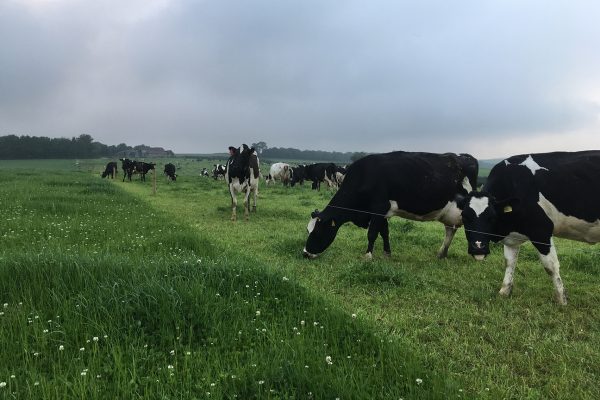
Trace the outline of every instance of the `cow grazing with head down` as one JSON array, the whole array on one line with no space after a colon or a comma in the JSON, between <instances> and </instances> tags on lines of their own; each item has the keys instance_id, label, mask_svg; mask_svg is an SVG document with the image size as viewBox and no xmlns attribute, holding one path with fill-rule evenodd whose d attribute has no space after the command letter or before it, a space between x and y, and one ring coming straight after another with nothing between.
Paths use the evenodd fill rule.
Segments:
<instances>
[{"instance_id":1,"label":"cow grazing with head down","mask_svg":"<svg viewBox=\"0 0 600 400\"><path fill-rule=\"evenodd\" d=\"M140 179L141 181L145 181L145 177L147 173L151 170L155 170L155 163L148 163L140 161L135 161L135 167L133 172L134 174L138 174L140 175Z\"/></svg>"},{"instance_id":2,"label":"cow grazing with head down","mask_svg":"<svg viewBox=\"0 0 600 400\"><path fill-rule=\"evenodd\" d=\"M122 162L123 176L123 183L125 180L125 178L128 178L131 183L132 175L135 170L136 161L131 160L127 158L121 158L120 161Z\"/></svg>"},{"instance_id":3,"label":"cow grazing with head down","mask_svg":"<svg viewBox=\"0 0 600 400\"><path fill-rule=\"evenodd\" d=\"M164 167L164 175L166 175L168 179L173 180L171 181L176 181L177 174L176 173L176 169L175 165L171 163L167 163Z\"/></svg>"},{"instance_id":4,"label":"cow grazing with head down","mask_svg":"<svg viewBox=\"0 0 600 400\"><path fill-rule=\"evenodd\" d=\"M260 173L259 168L259 161L254 148L248 148L247 144L242 144L242 150L233 148L233 154L226 165L225 179L228 185L232 203L232 213L231 220L235 222L237 214L237 193L240 192L244 193L244 214L246 219L248 219L250 206L250 194L253 193L254 197L253 211L256 211L258 191L258 185Z\"/></svg>"},{"instance_id":5,"label":"cow grazing with head down","mask_svg":"<svg viewBox=\"0 0 600 400\"><path fill-rule=\"evenodd\" d=\"M295 186L296 182L303 186L304 180L308 179L306 177L306 165L300 164L302 165L300 165L296 167L292 167L291 170L290 186Z\"/></svg>"},{"instance_id":6,"label":"cow grazing with head down","mask_svg":"<svg viewBox=\"0 0 600 400\"><path fill-rule=\"evenodd\" d=\"M290 166L286 163L273 163L270 168L270 172L266 180L266 184L278 180L282 182L284 186L288 186L291 177L292 171Z\"/></svg>"},{"instance_id":7,"label":"cow grazing with head down","mask_svg":"<svg viewBox=\"0 0 600 400\"><path fill-rule=\"evenodd\" d=\"M208 168L203 168L200 173L200 176L205 177L209 177L209 173L207 169Z\"/></svg>"},{"instance_id":8,"label":"cow grazing with head down","mask_svg":"<svg viewBox=\"0 0 600 400\"><path fill-rule=\"evenodd\" d=\"M438 253L438 258L446 257L451 242L457 229L461 224L461 214L455 200L457 194L467 195L476 185L478 170L478 162L472 156L465 154L456 155L452 153L441 154L404 152L398 151L389 153L369 155L353 163L348 169L343 183L324 210L313 212L307 228L309 233L303 253L305 257L314 258L324 251L333 242L340 227L347 222L351 222L360 227L368 229L368 244L365 256L368 259L372 258L374 243L378 235L382 236L384 253L389 256L391 252L389 240L388 218L396 216L418 221L439 221L445 225L445 239Z\"/></svg>"},{"instance_id":9,"label":"cow grazing with head down","mask_svg":"<svg viewBox=\"0 0 600 400\"><path fill-rule=\"evenodd\" d=\"M513 277L521 244L529 240L539 253L539 258L546 272L550 275L554 285L556 301L564 306L568 301L559 271L559 263L552 237L556 236L591 243L600 242L600 151L581 151L517 155L502 161L493 167L481 192L474 192L460 201L469 254L482 261L489 252L489 241L500 242L504 245L504 256L506 264L505 275L499 294L509 296L513 287Z\"/></svg>"},{"instance_id":10,"label":"cow grazing with head down","mask_svg":"<svg viewBox=\"0 0 600 400\"><path fill-rule=\"evenodd\" d=\"M333 163L317 163L313 164L307 165L304 168L305 180L312 180L312 190L320 190L320 186L322 182L327 182L328 187L332 187L337 188L336 177L335 179L336 171L336 165Z\"/></svg>"},{"instance_id":11,"label":"cow grazing with head down","mask_svg":"<svg viewBox=\"0 0 600 400\"><path fill-rule=\"evenodd\" d=\"M113 180L118 172L117 167L117 163L113 161L112 161L108 163L107 164L103 173L102 171L101 177L104 178L108 176L110 176Z\"/></svg>"}]
</instances>

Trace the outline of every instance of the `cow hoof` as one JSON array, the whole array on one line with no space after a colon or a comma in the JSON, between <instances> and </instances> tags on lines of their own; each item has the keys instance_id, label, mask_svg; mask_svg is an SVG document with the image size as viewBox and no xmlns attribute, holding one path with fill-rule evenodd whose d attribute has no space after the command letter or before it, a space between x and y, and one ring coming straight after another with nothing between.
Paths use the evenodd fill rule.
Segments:
<instances>
[{"instance_id":1,"label":"cow hoof","mask_svg":"<svg viewBox=\"0 0 600 400\"><path fill-rule=\"evenodd\" d=\"M555 294L555 298L558 304L564 306L566 306L568 301L567 302L567 297L566 293L561 293L563 294L557 293Z\"/></svg>"},{"instance_id":2,"label":"cow hoof","mask_svg":"<svg viewBox=\"0 0 600 400\"><path fill-rule=\"evenodd\" d=\"M372 253L368 252L363 256L363 257L365 261L371 261L373 258Z\"/></svg>"},{"instance_id":3,"label":"cow hoof","mask_svg":"<svg viewBox=\"0 0 600 400\"><path fill-rule=\"evenodd\" d=\"M502 287L499 292L500 295L506 297L510 296L512 292L512 286L508 286L510 287Z\"/></svg>"},{"instance_id":4,"label":"cow hoof","mask_svg":"<svg viewBox=\"0 0 600 400\"><path fill-rule=\"evenodd\" d=\"M257 210L256 206L253 206L252 208L252 212L256 212Z\"/></svg>"},{"instance_id":5,"label":"cow hoof","mask_svg":"<svg viewBox=\"0 0 600 400\"><path fill-rule=\"evenodd\" d=\"M439 253L438 251L437 258L439 259L443 259L447 257L447 251L440 251Z\"/></svg>"},{"instance_id":6,"label":"cow hoof","mask_svg":"<svg viewBox=\"0 0 600 400\"><path fill-rule=\"evenodd\" d=\"M391 259L391 252L387 252L385 250L383 254L384 256L384 257L389 259L390 257Z\"/></svg>"}]
</instances>

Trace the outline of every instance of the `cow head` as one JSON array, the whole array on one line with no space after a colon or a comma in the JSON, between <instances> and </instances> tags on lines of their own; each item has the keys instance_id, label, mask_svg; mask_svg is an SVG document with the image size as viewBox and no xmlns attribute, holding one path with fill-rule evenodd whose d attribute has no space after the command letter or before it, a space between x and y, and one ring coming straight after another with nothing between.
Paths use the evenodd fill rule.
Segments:
<instances>
[{"instance_id":1,"label":"cow head","mask_svg":"<svg viewBox=\"0 0 600 400\"><path fill-rule=\"evenodd\" d=\"M462 219L468 244L468 253L473 256L476 260L481 261L490 253L489 246L490 241L498 241L499 235L498 227L499 221L506 215L514 212L514 210L518 205L518 200L512 199L499 201L492 196L484 192L472 192L468 196L457 199L457 205L462 211Z\"/></svg>"},{"instance_id":2,"label":"cow head","mask_svg":"<svg viewBox=\"0 0 600 400\"><path fill-rule=\"evenodd\" d=\"M309 258L315 258L326 249L327 249L334 240L337 234L340 224L336 221L334 217L330 216L325 212L320 212L316 209L311 215L311 219L308 224L307 228L309 235L305 246L303 250L304 257Z\"/></svg>"}]
</instances>

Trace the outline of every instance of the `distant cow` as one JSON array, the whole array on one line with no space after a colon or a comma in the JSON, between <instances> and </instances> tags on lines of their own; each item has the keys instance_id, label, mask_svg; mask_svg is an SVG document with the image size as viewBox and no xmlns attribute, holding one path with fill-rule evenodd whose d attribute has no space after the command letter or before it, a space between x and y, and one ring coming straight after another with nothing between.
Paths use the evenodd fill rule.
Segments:
<instances>
[{"instance_id":1,"label":"distant cow","mask_svg":"<svg viewBox=\"0 0 600 400\"><path fill-rule=\"evenodd\" d=\"M258 190L259 174L260 176L258 156L257 158L254 148L249 148L243 143L242 150L233 148L233 154L227 164L225 179L228 183L232 204L232 213L231 220L235 222L237 213L237 192L244 192L244 214L246 219L248 219L250 206L250 193L254 192L254 201L253 210L256 211Z\"/></svg>"},{"instance_id":2,"label":"distant cow","mask_svg":"<svg viewBox=\"0 0 600 400\"><path fill-rule=\"evenodd\" d=\"M282 182L285 187L289 184L292 172L291 168L288 163L276 163L272 164L270 168L270 172L266 180L267 185L268 184L277 180Z\"/></svg>"},{"instance_id":3,"label":"distant cow","mask_svg":"<svg viewBox=\"0 0 600 400\"><path fill-rule=\"evenodd\" d=\"M113 180L118 171L117 170L117 163L113 161L109 162L108 162L103 173L101 175L102 179L108 176L110 176Z\"/></svg>"},{"instance_id":4,"label":"distant cow","mask_svg":"<svg viewBox=\"0 0 600 400\"><path fill-rule=\"evenodd\" d=\"M346 167L338 166L336 165L335 181L338 187L342 184L343 180L344 180L347 169Z\"/></svg>"},{"instance_id":5,"label":"distant cow","mask_svg":"<svg viewBox=\"0 0 600 400\"><path fill-rule=\"evenodd\" d=\"M304 180L308 179L306 177L306 165L300 164L302 165L300 165L296 167L292 167L291 172L290 184L293 188L297 182L298 183L303 186Z\"/></svg>"},{"instance_id":6,"label":"distant cow","mask_svg":"<svg viewBox=\"0 0 600 400\"><path fill-rule=\"evenodd\" d=\"M138 174L140 175L140 179L141 181L145 181L145 175L151 170L155 170L155 163L148 163L140 161L136 161L135 164L135 168L133 172L134 174Z\"/></svg>"},{"instance_id":7,"label":"distant cow","mask_svg":"<svg viewBox=\"0 0 600 400\"><path fill-rule=\"evenodd\" d=\"M323 211L314 211L307 227L309 234L303 253L307 257L314 258L324 251L335 239L338 229L347 222L352 222L359 227L368 228L368 246L364 257L371 259L376 237L381 234L385 255L391 255L389 239L388 218L396 216L419 221L439 221L445 225L445 239L438 253L438 258L446 257L449 246L461 221L461 213L456 203L457 193L465 196L475 187L478 170L478 161L468 154L457 155L450 153L442 154L399 152L369 155L354 162L348 169L344 182Z\"/></svg>"},{"instance_id":8,"label":"distant cow","mask_svg":"<svg viewBox=\"0 0 600 400\"><path fill-rule=\"evenodd\" d=\"M207 169L208 168L203 168L200 173L200 176L205 177L209 177L209 173Z\"/></svg>"},{"instance_id":9,"label":"distant cow","mask_svg":"<svg viewBox=\"0 0 600 400\"><path fill-rule=\"evenodd\" d=\"M557 302L563 305L567 304L567 297L559 271L559 263L552 236L561 237L589 243L600 243L600 151L584 151L580 152L561 152L517 155L502 161L493 167L481 192L474 192L459 202L468 243L468 253L478 260L482 260L489 252L489 241L503 243L506 268L500 294L507 296L512 293L513 277L521 244L529 240L539 253L540 260L545 270L552 278Z\"/></svg>"},{"instance_id":10,"label":"distant cow","mask_svg":"<svg viewBox=\"0 0 600 400\"><path fill-rule=\"evenodd\" d=\"M316 164L305 165L305 175L306 179L312 181L312 190L320 190L320 186L322 182L326 182L329 187L337 187L336 178L335 179L336 171L336 165L333 163L314 163Z\"/></svg>"},{"instance_id":11,"label":"distant cow","mask_svg":"<svg viewBox=\"0 0 600 400\"><path fill-rule=\"evenodd\" d=\"M176 169L175 165L171 163L167 163L164 167L164 173L167 177L173 181L176 181L177 174L176 173Z\"/></svg>"},{"instance_id":12,"label":"distant cow","mask_svg":"<svg viewBox=\"0 0 600 400\"><path fill-rule=\"evenodd\" d=\"M226 167L224 165L218 164L214 164L213 173L213 178L216 180L220 178L225 178Z\"/></svg>"},{"instance_id":13,"label":"distant cow","mask_svg":"<svg viewBox=\"0 0 600 400\"><path fill-rule=\"evenodd\" d=\"M132 174L134 173L135 167L136 162L127 158L123 158L119 160L122 162L123 176L123 182L124 182L126 178L128 178L130 182L132 178Z\"/></svg>"}]
</instances>

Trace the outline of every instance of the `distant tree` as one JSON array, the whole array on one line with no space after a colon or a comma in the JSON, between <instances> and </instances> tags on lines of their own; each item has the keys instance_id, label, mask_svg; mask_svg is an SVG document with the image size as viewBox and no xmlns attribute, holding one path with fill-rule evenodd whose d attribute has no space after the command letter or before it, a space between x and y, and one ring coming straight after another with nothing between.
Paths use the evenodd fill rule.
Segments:
<instances>
[{"instance_id":1,"label":"distant tree","mask_svg":"<svg viewBox=\"0 0 600 400\"><path fill-rule=\"evenodd\" d=\"M259 153L257 154L262 154L263 151L269 148L268 147L266 143L267 142L261 141L260 142L251 144L251 147L255 148L255 150Z\"/></svg>"},{"instance_id":2,"label":"distant tree","mask_svg":"<svg viewBox=\"0 0 600 400\"><path fill-rule=\"evenodd\" d=\"M354 162L368 155L368 153L362 152L354 152L350 158L351 161Z\"/></svg>"}]
</instances>

